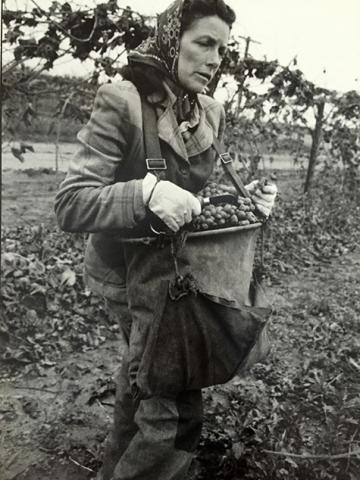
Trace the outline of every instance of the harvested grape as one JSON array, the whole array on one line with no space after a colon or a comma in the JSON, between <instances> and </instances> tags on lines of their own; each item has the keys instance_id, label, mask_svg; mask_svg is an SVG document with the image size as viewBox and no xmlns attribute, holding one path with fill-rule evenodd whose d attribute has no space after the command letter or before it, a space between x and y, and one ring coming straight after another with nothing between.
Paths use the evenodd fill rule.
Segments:
<instances>
[{"instance_id":1,"label":"harvested grape","mask_svg":"<svg viewBox=\"0 0 360 480\"><path fill-rule=\"evenodd\" d=\"M237 204L225 203L218 205L209 204L203 207L201 214L192 221L192 229L196 231L212 230L215 229L249 225L261 221L261 219L256 216L256 208L252 199L248 197L244 198L239 196L237 199ZM211 182L204 187L197 195L200 199L211 198L210 197L229 193L229 191L226 187L222 188L221 185Z\"/></svg>"}]
</instances>

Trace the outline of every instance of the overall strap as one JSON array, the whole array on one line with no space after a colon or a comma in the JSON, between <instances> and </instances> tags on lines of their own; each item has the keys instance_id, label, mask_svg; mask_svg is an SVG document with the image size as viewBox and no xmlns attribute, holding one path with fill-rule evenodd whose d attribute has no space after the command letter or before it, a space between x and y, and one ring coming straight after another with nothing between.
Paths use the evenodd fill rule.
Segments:
<instances>
[{"instance_id":1,"label":"overall strap","mask_svg":"<svg viewBox=\"0 0 360 480\"><path fill-rule=\"evenodd\" d=\"M165 179L165 172L167 168L166 160L162 156L158 134L156 113L155 108L151 105L141 96L142 115L143 123L143 130L146 160L145 158L146 166L148 171L157 175L159 179Z\"/></svg>"},{"instance_id":2,"label":"overall strap","mask_svg":"<svg viewBox=\"0 0 360 480\"><path fill-rule=\"evenodd\" d=\"M240 196L246 197L250 197L249 192L245 188L243 183L240 177L233 167L231 155L226 151L222 143L218 139L214 134L213 139L213 146L219 156L222 165L225 171L228 175L230 179L237 191Z\"/></svg>"},{"instance_id":3,"label":"overall strap","mask_svg":"<svg viewBox=\"0 0 360 480\"><path fill-rule=\"evenodd\" d=\"M248 191L245 187L240 177L233 167L232 162L233 161L231 155L226 151L224 147L218 139L214 135L213 140L213 145L220 158L223 167L225 171L229 176L231 180L239 195L250 198L250 195ZM264 220L267 219L261 211L257 210L257 214Z\"/></svg>"},{"instance_id":4,"label":"overall strap","mask_svg":"<svg viewBox=\"0 0 360 480\"><path fill-rule=\"evenodd\" d=\"M147 169L158 176L159 178L163 178L167 168L166 161L162 156L158 134L157 123L157 119L154 107L147 102L142 96L141 98L143 124L143 128ZM222 166L239 194L243 197L250 197L249 193L245 188L243 183L240 177L235 170L232 163L232 159L230 155L225 149L223 145L214 134L213 139L213 146L220 158Z\"/></svg>"},{"instance_id":5,"label":"overall strap","mask_svg":"<svg viewBox=\"0 0 360 480\"><path fill-rule=\"evenodd\" d=\"M227 152L222 144L214 134L213 141L213 146L220 158L222 166L232 182L238 193L239 194L244 197L250 197L249 193L245 187L240 177L235 170L232 164L232 159L231 155ZM264 271L264 233L266 221L266 217L264 217L262 213L258 211L258 214L262 216L264 220L261 227L260 250L260 269Z\"/></svg>"},{"instance_id":6,"label":"overall strap","mask_svg":"<svg viewBox=\"0 0 360 480\"><path fill-rule=\"evenodd\" d=\"M147 102L142 96L141 98L143 125L143 129L146 158L146 164L148 171L152 172L160 179L164 179L167 167L166 160L162 156L158 134L156 113L154 107ZM213 147L219 156L223 168L230 178L239 195L246 197L250 197L249 193L246 189L240 177L233 167L231 155L227 152L222 144L214 134L213 136ZM261 230L261 265L263 265L263 246L264 242L263 237L264 223Z\"/></svg>"}]
</instances>

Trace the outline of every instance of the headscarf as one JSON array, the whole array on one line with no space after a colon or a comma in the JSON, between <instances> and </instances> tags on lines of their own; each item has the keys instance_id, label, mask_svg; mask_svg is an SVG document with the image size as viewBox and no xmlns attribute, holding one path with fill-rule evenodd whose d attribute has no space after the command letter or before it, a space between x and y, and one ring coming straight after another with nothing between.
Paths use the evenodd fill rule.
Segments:
<instances>
[{"instance_id":1,"label":"headscarf","mask_svg":"<svg viewBox=\"0 0 360 480\"><path fill-rule=\"evenodd\" d=\"M196 101L196 95L186 91L179 85L178 74L178 66L182 20L184 6L190 0L175 0L170 6L157 17L157 26L153 35L150 36L135 49L129 52L128 57L129 65L136 64L142 64L149 65L160 71L170 79L170 88L177 97L176 108L176 113L179 123L190 118L193 112Z\"/></svg>"},{"instance_id":2,"label":"headscarf","mask_svg":"<svg viewBox=\"0 0 360 480\"><path fill-rule=\"evenodd\" d=\"M178 83L178 74L177 70L180 46L180 42L181 28L183 9L188 0L175 0L170 6L157 17L157 26L153 35L150 36L135 49L129 52L128 59L129 63L144 63L152 66L160 70L176 83Z\"/></svg>"}]
</instances>

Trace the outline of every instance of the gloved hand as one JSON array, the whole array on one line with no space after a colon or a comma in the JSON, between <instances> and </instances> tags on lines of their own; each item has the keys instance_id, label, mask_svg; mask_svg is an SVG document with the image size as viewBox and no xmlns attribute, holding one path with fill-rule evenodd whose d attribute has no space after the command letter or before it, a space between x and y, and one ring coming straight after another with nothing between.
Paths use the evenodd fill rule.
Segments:
<instances>
[{"instance_id":1,"label":"gloved hand","mask_svg":"<svg viewBox=\"0 0 360 480\"><path fill-rule=\"evenodd\" d=\"M144 203L148 205L149 209L154 213L174 232L178 231L184 224L192 221L193 216L200 215L201 211L201 206L199 200L189 192L181 188L169 181L158 181L154 175L148 173L143 181L143 195Z\"/></svg>"},{"instance_id":2,"label":"gloved hand","mask_svg":"<svg viewBox=\"0 0 360 480\"><path fill-rule=\"evenodd\" d=\"M276 185L272 183L266 182L261 182L258 180L254 180L249 184L244 187L249 191L249 192L258 210L264 214L267 218L269 216L273 207L278 190Z\"/></svg>"}]
</instances>

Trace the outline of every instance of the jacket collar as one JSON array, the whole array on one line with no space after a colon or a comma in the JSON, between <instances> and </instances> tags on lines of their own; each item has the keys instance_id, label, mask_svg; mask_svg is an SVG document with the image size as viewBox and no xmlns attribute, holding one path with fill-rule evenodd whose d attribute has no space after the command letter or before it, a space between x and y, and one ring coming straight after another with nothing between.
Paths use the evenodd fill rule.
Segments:
<instances>
[{"instance_id":1,"label":"jacket collar","mask_svg":"<svg viewBox=\"0 0 360 480\"><path fill-rule=\"evenodd\" d=\"M148 99L150 103L156 103L156 111L158 118L157 124L159 137L171 147L175 153L188 162L190 157L200 154L211 147L213 140L213 131L206 118L205 112L199 101L195 107L193 118L189 122L189 128L193 128L197 126L196 130L191 134L185 144L184 137L181 132L184 130L184 121L179 127L174 111L174 105L176 101L176 97L167 84L163 83L167 93L167 98L163 99L156 93L149 96Z\"/></svg>"}]
</instances>

